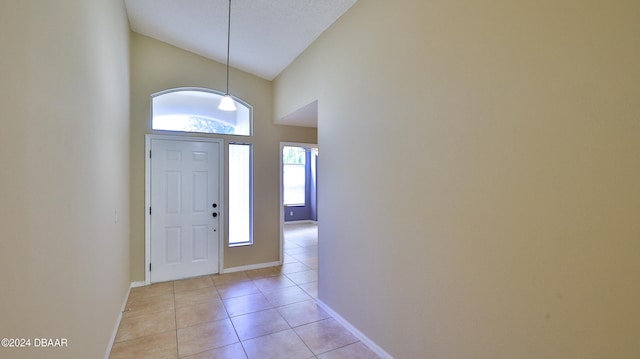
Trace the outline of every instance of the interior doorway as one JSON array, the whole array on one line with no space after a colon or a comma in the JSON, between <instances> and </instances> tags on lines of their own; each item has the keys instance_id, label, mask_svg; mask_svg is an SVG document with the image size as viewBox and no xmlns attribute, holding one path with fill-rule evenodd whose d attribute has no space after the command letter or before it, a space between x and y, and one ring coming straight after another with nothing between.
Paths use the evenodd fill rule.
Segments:
<instances>
[{"instance_id":1,"label":"interior doorway","mask_svg":"<svg viewBox=\"0 0 640 359\"><path fill-rule=\"evenodd\" d=\"M280 261L284 263L285 255L285 226L290 227L294 225L311 224L315 225L316 241L317 237L318 213L317 208L318 144L283 142L280 145L280 250Z\"/></svg>"}]
</instances>

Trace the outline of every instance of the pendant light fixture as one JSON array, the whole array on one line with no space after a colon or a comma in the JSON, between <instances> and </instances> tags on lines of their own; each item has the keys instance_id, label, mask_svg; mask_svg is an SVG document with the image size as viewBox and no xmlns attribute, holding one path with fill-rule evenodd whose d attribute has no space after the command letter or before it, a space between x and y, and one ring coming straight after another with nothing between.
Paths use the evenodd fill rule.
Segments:
<instances>
[{"instance_id":1,"label":"pendant light fixture","mask_svg":"<svg viewBox=\"0 0 640 359\"><path fill-rule=\"evenodd\" d=\"M230 33L231 11L231 0L229 0L228 13L227 49L226 72L226 92L224 96L221 100L218 109L225 111L236 111L237 109L235 103L233 99L229 93L229 64L230 42Z\"/></svg>"}]
</instances>

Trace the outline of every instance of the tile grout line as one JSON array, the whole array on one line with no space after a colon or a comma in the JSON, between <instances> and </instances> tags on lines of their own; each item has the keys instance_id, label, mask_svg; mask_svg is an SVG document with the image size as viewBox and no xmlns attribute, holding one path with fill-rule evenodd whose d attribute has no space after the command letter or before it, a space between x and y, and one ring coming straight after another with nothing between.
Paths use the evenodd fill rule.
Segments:
<instances>
[{"instance_id":1,"label":"tile grout line","mask_svg":"<svg viewBox=\"0 0 640 359\"><path fill-rule=\"evenodd\" d=\"M179 350L178 332L177 313L176 303L175 292L175 281L173 281L172 292L173 292L173 296L174 308L173 306L174 314L175 335L176 345L176 358L180 359Z\"/></svg>"},{"instance_id":2,"label":"tile grout line","mask_svg":"<svg viewBox=\"0 0 640 359\"><path fill-rule=\"evenodd\" d=\"M244 352L246 357L248 358L246 351L238 333L238 329L236 327L226 306L226 305L222 299L218 291L218 296L219 296L224 308L227 315L227 319L231 324L234 329L235 334L237 339L241 346ZM215 287L217 292L218 290L214 283L214 289Z\"/></svg>"}]
</instances>

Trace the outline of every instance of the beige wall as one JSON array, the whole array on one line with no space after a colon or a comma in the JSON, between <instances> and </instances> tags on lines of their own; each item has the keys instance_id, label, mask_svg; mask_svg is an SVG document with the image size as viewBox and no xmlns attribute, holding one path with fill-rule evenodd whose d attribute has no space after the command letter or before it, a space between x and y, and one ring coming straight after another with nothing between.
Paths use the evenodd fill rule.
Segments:
<instances>
[{"instance_id":1,"label":"beige wall","mask_svg":"<svg viewBox=\"0 0 640 359\"><path fill-rule=\"evenodd\" d=\"M546 1L529 3L504 1L369 1L360 1L274 81L276 117L281 117L318 98L319 108L318 138L322 156L319 183L320 250L319 297L395 358L640 358L638 339L640 323L640 91L640 3L636 1Z\"/></svg>"},{"instance_id":2,"label":"beige wall","mask_svg":"<svg viewBox=\"0 0 640 359\"><path fill-rule=\"evenodd\" d=\"M75 0L50 1L9 0L0 2L0 227L0 338L32 338L32 348L14 349L0 348L0 358L99 358L104 356L129 283L129 64L128 24L122 1L100 0L93 1ZM33 348L33 338L68 338L68 348ZM116 210L120 219L115 223Z\"/></svg>"},{"instance_id":3,"label":"beige wall","mask_svg":"<svg viewBox=\"0 0 640 359\"><path fill-rule=\"evenodd\" d=\"M224 65L133 32L131 38L132 65L131 148L131 231L131 277L134 282L144 280L145 248L144 225L144 165L145 161L144 148L145 134L161 132L150 131L150 95L166 89L182 87L199 87L223 90L226 85L226 74ZM225 268L279 261L280 240L279 223L280 218L279 191L279 142L290 141L316 143L316 129L273 125L273 103L271 82L231 68L230 83L230 92L253 106L254 137L222 136L227 144L230 140L252 143L254 152L254 245L232 248L225 247L224 256ZM225 235L225 243L229 242Z\"/></svg>"}]
</instances>

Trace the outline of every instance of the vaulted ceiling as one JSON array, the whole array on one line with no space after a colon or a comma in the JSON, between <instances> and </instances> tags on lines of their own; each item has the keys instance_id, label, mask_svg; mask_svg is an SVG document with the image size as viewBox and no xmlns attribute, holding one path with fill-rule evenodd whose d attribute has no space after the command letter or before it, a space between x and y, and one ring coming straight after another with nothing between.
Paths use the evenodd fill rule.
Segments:
<instances>
[{"instance_id":1,"label":"vaulted ceiling","mask_svg":"<svg viewBox=\"0 0 640 359\"><path fill-rule=\"evenodd\" d=\"M230 59L231 66L269 80L273 79L358 0L232 0L231 11L231 26ZM220 62L226 63L228 0L125 0L131 30Z\"/></svg>"}]
</instances>

